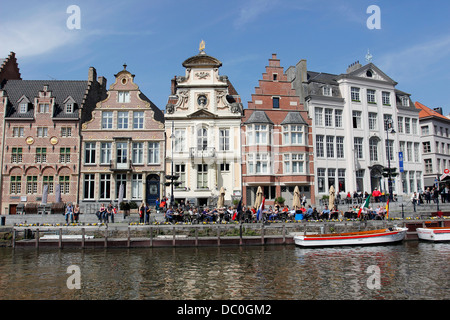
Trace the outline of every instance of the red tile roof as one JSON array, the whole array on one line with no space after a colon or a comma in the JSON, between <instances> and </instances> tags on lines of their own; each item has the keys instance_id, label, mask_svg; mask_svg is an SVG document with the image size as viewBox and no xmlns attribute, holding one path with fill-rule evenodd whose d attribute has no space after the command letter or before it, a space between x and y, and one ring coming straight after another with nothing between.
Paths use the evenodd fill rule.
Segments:
<instances>
[{"instance_id":1,"label":"red tile roof","mask_svg":"<svg viewBox=\"0 0 450 320\"><path fill-rule=\"evenodd\" d=\"M435 117L449 121L450 121L450 119L443 115L418 102L415 102L415 107L421 109L421 110L419 113L419 119L425 118L428 117Z\"/></svg>"}]
</instances>

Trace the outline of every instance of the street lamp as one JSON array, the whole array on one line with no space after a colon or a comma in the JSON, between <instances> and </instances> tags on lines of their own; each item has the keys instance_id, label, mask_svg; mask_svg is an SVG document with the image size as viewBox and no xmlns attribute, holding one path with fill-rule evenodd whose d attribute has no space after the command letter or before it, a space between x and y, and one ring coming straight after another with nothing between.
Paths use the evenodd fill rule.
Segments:
<instances>
[{"instance_id":1,"label":"street lamp","mask_svg":"<svg viewBox=\"0 0 450 320\"><path fill-rule=\"evenodd\" d=\"M173 152L174 146L174 137L175 139L174 130L174 121L172 121L172 132L170 137L171 139L171 175L167 175L165 176L166 180L165 185L167 186L171 186L171 190L170 205L171 206L173 207L175 203L174 196L174 186L178 186L182 183L176 181L179 177L178 175L174 175L174 156ZM167 180L171 180L168 183Z\"/></svg>"},{"instance_id":2,"label":"street lamp","mask_svg":"<svg viewBox=\"0 0 450 320\"><path fill-rule=\"evenodd\" d=\"M393 128L393 122L392 118L388 118L385 122L386 138L386 144L388 163L388 170L387 174L388 180L389 200L391 201L393 200L392 181L392 177L397 175L397 173L393 173L391 169L390 159L391 157L391 152L389 142L389 133L390 131L393 135L394 134L396 133L394 129ZM394 168L395 172L396 168Z\"/></svg>"}]
</instances>

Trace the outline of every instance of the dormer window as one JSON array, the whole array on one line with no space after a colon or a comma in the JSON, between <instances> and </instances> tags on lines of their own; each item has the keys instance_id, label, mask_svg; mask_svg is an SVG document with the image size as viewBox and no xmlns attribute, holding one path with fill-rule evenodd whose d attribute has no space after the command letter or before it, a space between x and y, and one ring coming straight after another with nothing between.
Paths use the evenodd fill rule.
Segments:
<instances>
[{"instance_id":1,"label":"dormer window","mask_svg":"<svg viewBox=\"0 0 450 320\"><path fill-rule=\"evenodd\" d=\"M21 104L20 102L19 109L19 113L26 113L28 110L28 103L24 102L22 102Z\"/></svg>"},{"instance_id":2,"label":"dormer window","mask_svg":"<svg viewBox=\"0 0 450 320\"><path fill-rule=\"evenodd\" d=\"M329 86L325 86L321 89L323 89L323 95L326 96L331 96L332 94L331 88Z\"/></svg>"},{"instance_id":3,"label":"dormer window","mask_svg":"<svg viewBox=\"0 0 450 320\"><path fill-rule=\"evenodd\" d=\"M408 96L404 96L402 97L401 98L402 106L407 107L409 107L409 98Z\"/></svg>"},{"instance_id":4,"label":"dormer window","mask_svg":"<svg viewBox=\"0 0 450 320\"><path fill-rule=\"evenodd\" d=\"M18 112L21 113L27 113L28 111L28 106L30 102L26 97L24 94L17 102L18 102Z\"/></svg>"},{"instance_id":5,"label":"dormer window","mask_svg":"<svg viewBox=\"0 0 450 320\"><path fill-rule=\"evenodd\" d=\"M75 100L70 96L63 102L64 106L64 109L65 113L72 113L74 112Z\"/></svg>"}]
</instances>

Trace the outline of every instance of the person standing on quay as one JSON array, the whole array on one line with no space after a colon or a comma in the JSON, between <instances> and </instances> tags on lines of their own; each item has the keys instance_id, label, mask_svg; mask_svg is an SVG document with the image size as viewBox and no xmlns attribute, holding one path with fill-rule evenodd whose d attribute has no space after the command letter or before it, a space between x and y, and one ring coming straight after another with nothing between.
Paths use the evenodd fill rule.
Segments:
<instances>
[{"instance_id":1,"label":"person standing on quay","mask_svg":"<svg viewBox=\"0 0 450 320\"><path fill-rule=\"evenodd\" d=\"M149 224L150 220L150 218L151 208L149 204L147 204L145 208L145 224Z\"/></svg>"},{"instance_id":2,"label":"person standing on quay","mask_svg":"<svg viewBox=\"0 0 450 320\"><path fill-rule=\"evenodd\" d=\"M144 217L146 209L145 207L145 203L143 202L142 202L140 207L139 208L139 215L140 219L139 221L140 223L144 223Z\"/></svg>"}]
</instances>

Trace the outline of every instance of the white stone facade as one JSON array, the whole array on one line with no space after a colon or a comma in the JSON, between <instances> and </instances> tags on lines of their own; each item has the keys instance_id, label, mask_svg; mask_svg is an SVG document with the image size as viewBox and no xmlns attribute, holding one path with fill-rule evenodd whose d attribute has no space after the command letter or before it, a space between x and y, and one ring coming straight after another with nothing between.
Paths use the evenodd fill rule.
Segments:
<instances>
[{"instance_id":1,"label":"white stone facade","mask_svg":"<svg viewBox=\"0 0 450 320\"><path fill-rule=\"evenodd\" d=\"M231 204L233 197L240 198L241 192L241 164L240 127L242 115L242 106L240 99L226 76L219 76L220 61L207 55L202 51L197 55L190 58L183 63L186 70L185 76L174 79L172 83L172 94L166 107L165 122L167 142L166 153L166 172L169 176L172 172L180 177L176 181L181 183L174 187L174 197L176 202L185 201L199 205L213 205L217 202L222 186L225 190L225 204ZM166 196L171 199L172 185L167 185L166 190Z\"/></svg>"},{"instance_id":2,"label":"white stone facade","mask_svg":"<svg viewBox=\"0 0 450 320\"><path fill-rule=\"evenodd\" d=\"M423 190L423 165L420 146L419 113L408 95L396 89L397 84L372 63L363 66L358 63L352 64L345 74L335 75L306 71L306 61L302 60L296 67L291 67L291 78L298 94L303 98L312 120L315 155L315 193L319 199L328 194L332 184L342 194L361 192L373 193L374 188L379 188L383 192L388 193L388 178L383 177L383 168L397 168L398 176L392 179L393 193L400 196L408 195L412 192ZM403 172L400 173L399 151L403 152ZM392 119L392 130L387 131L385 127L387 119Z\"/></svg>"}]
</instances>

